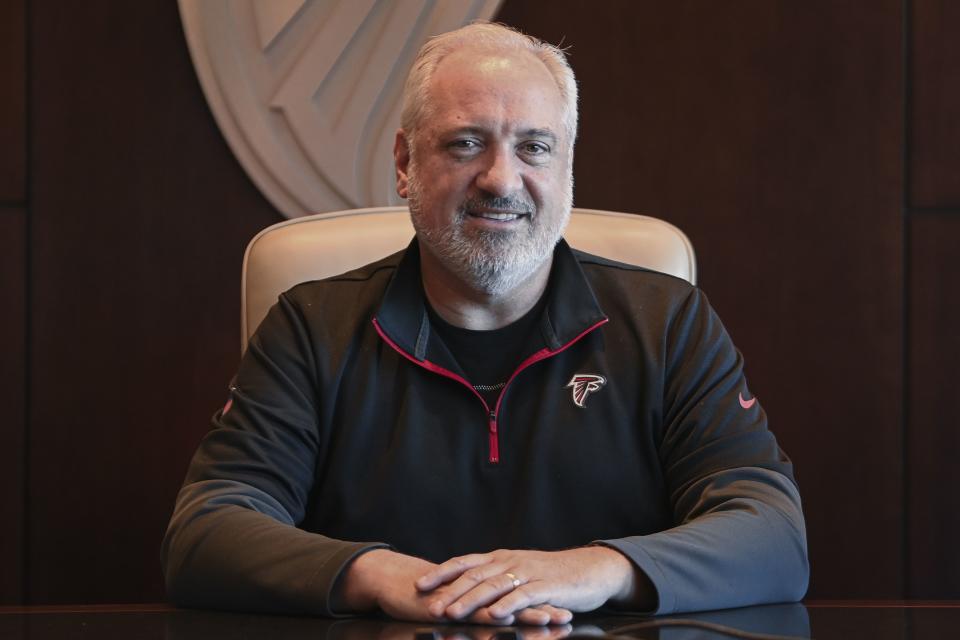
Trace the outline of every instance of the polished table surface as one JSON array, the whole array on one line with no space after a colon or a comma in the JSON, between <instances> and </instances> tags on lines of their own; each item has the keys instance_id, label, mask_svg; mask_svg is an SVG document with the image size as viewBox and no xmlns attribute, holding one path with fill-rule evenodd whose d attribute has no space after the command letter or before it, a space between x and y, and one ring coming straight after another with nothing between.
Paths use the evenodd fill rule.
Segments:
<instances>
[{"instance_id":1,"label":"polished table surface","mask_svg":"<svg viewBox=\"0 0 960 640\"><path fill-rule=\"evenodd\" d=\"M570 626L546 628L517 627L501 628L455 625L433 625L400 623L377 619L334 619L257 615L173 609L165 605L116 605L36 607L0 607L0 640L82 639L86 640L115 639L215 640L222 638L253 640L361 640L371 638L383 640L543 640L558 638L616 637L672 640L737 638L803 638L857 640L960 638L960 602L825 601L800 604L775 605L651 618L602 615L579 615Z\"/></svg>"}]
</instances>

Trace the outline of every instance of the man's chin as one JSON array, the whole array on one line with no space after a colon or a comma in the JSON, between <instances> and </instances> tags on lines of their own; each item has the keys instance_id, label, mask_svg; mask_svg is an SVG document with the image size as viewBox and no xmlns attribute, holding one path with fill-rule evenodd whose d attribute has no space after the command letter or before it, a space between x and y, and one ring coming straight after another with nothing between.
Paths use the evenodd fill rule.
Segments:
<instances>
[{"instance_id":1,"label":"man's chin","mask_svg":"<svg viewBox=\"0 0 960 640\"><path fill-rule=\"evenodd\" d=\"M423 228L416 229L421 241L446 269L474 291L488 296L497 297L508 294L524 283L552 256L555 240L547 246L545 239L535 240L529 217L506 226L474 224L474 218L465 214L449 227L439 232Z\"/></svg>"},{"instance_id":2,"label":"man's chin","mask_svg":"<svg viewBox=\"0 0 960 640\"><path fill-rule=\"evenodd\" d=\"M531 257L522 261L513 260L505 261L502 257L502 253L481 256L475 254L473 260L460 263L457 269L463 281L476 291L491 296L498 297L509 293L528 280L547 260L549 256L539 256L535 259Z\"/></svg>"}]
</instances>

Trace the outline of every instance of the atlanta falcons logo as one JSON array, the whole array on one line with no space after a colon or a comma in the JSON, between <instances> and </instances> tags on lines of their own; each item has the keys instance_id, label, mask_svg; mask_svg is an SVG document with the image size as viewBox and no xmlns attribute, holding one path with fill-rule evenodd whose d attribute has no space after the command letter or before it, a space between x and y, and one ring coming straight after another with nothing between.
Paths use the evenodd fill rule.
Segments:
<instances>
[{"instance_id":1,"label":"atlanta falcons logo","mask_svg":"<svg viewBox=\"0 0 960 640\"><path fill-rule=\"evenodd\" d=\"M572 395L574 404L581 408L585 408L585 402L588 395L597 391L606 384L606 380L603 376L592 374L575 374L565 388L573 388Z\"/></svg>"}]
</instances>

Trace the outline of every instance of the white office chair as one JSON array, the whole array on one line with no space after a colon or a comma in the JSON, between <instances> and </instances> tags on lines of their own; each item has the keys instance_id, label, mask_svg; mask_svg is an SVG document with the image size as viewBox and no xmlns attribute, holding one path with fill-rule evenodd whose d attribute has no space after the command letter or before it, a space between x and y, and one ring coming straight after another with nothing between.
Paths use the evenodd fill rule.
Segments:
<instances>
[{"instance_id":1,"label":"white office chair","mask_svg":"<svg viewBox=\"0 0 960 640\"><path fill-rule=\"evenodd\" d=\"M245 351L249 339L280 294L298 283L333 276L374 261L404 248L414 235L407 207L400 206L350 210L302 217L272 225L255 236L247 247L242 267L241 298L241 353ZM571 246L600 256L677 276L695 284L696 266L694 250L688 238L675 226L662 220L648 216L574 208L565 236Z\"/></svg>"}]
</instances>

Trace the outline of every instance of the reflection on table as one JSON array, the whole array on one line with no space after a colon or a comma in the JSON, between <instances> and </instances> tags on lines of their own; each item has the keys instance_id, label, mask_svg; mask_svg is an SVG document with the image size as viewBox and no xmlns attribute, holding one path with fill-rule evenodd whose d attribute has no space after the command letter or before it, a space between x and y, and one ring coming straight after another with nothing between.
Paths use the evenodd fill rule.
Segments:
<instances>
[{"instance_id":1,"label":"reflection on table","mask_svg":"<svg viewBox=\"0 0 960 640\"><path fill-rule=\"evenodd\" d=\"M577 616L571 625L545 628L410 624L375 618L332 619L181 610L159 605L0 608L0 637L4 640L31 640L62 639L105 640L139 638L171 640L215 640L222 638L253 640L537 640L599 638L605 635L620 638L674 640L746 638L790 638L900 640L955 637L960 620L960 603L879 603L825 602L821 603L774 605L650 618L604 614Z\"/></svg>"}]
</instances>

